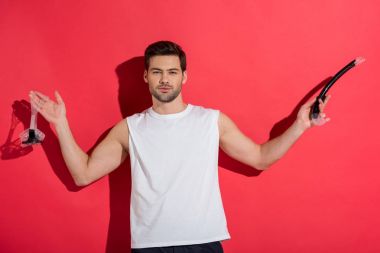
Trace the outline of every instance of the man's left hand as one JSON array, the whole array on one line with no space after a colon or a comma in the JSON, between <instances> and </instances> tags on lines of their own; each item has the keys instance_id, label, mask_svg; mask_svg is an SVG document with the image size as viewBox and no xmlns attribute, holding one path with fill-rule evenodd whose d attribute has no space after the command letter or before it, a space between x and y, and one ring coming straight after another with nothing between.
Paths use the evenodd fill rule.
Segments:
<instances>
[{"instance_id":1,"label":"man's left hand","mask_svg":"<svg viewBox=\"0 0 380 253\"><path fill-rule=\"evenodd\" d=\"M311 108L314 103L316 99L314 99L304 104L300 109L297 116L297 121L306 129L310 128L314 126L319 126L323 125L329 121L330 121L330 118L327 118L325 112L324 114L324 110L328 102L331 97L330 95L327 95L325 101L322 101L322 99L319 99L319 111L320 109L319 117L316 119L310 119L310 114Z\"/></svg>"}]
</instances>

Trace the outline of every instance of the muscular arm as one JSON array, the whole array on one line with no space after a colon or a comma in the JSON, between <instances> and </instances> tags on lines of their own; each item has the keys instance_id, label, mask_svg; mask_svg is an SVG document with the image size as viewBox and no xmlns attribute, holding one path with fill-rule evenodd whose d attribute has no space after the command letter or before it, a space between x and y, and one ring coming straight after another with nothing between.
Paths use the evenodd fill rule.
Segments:
<instances>
[{"instance_id":1,"label":"muscular arm","mask_svg":"<svg viewBox=\"0 0 380 253\"><path fill-rule=\"evenodd\" d=\"M129 134L127 124L124 119L114 126L104 139L97 145L90 156L85 153L77 144L70 129L68 121L66 117L66 109L62 98L56 90L55 94L57 102L55 102L47 96L37 91L30 91L31 105L36 108L41 115L49 122L55 126L64 160L75 182L79 186L87 185L93 182L114 170L125 160L129 148L128 144Z\"/></svg>"},{"instance_id":2,"label":"muscular arm","mask_svg":"<svg viewBox=\"0 0 380 253\"><path fill-rule=\"evenodd\" d=\"M128 130L127 123L123 120L113 127L107 135L94 149L90 156L85 153L77 144L72 134L67 120L65 120L55 126L64 160L75 182L79 186L84 186L89 184L108 174L118 167L126 158L128 149Z\"/></svg>"},{"instance_id":3,"label":"muscular arm","mask_svg":"<svg viewBox=\"0 0 380 253\"><path fill-rule=\"evenodd\" d=\"M230 118L224 114L220 112L219 125L221 130L220 133L220 146L224 152L233 158L243 163L260 170L263 170L267 168L282 157L301 135L305 130L296 122L281 135L261 145L256 143L242 133Z\"/></svg>"},{"instance_id":4,"label":"muscular arm","mask_svg":"<svg viewBox=\"0 0 380 253\"><path fill-rule=\"evenodd\" d=\"M308 128L310 128L313 124L309 119L310 108L314 101L314 99L301 107L298 113L297 118L293 124L281 135L263 144L258 144L253 141L242 133L231 119L227 115L220 113L218 124L220 131L220 146L224 152L236 160L260 170L263 170L267 168L282 157ZM320 101L320 111L322 112L330 97L329 95L325 102ZM325 114L321 113L320 125L321 125L328 121L328 118L325 119Z\"/></svg>"}]
</instances>

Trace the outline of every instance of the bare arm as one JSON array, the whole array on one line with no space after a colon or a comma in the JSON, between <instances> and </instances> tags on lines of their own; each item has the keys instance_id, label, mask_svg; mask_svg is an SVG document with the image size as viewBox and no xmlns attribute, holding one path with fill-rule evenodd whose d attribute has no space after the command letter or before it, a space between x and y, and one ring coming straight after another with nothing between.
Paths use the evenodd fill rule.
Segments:
<instances>
[{"instance_id":1,"label":"bare arm","mask_svg":"<svg viewBox=\"0 0 380 253\"><path fill-rule=\"evenodd\" d=\"M78 145L75 140L70 129L66 116L66 112L63 100L56 91L57 104L41 93L37 92L31 92L31 103L36 106L38 111L46 119L55 126L61 149L64 160L75 182L79 186L87 185L97 180L117 168L126 158L128 150L128 138L129 134L127 124L124 120L115 125L107 135L96 147L90 156L85 153Z\"/></svg>"},{"instance_id":2,"label":"bare arm","mask_svg":"<svg viewBox=\"0 0 380 253\"><path fill-rule=\"evenodd\" d=\"M296 121L281 135L263 144L258 144L253 141L242 133L231 119L223 113L220 113L219 122L218 121L220 132L220 146L224 152L236 160L260 170L263 170L267 168L282 157L308 128L314 125L309 119L310 108L315 100L313 100L303 105L298 113ZM320 111L322 112L330 97L329 95L325 102L320 101ZM330 120L322 113L321 125Z\"/></svg>"},{"instance_id":3,"label":"bare arm","mask_svg":"<svg viewBox=\"0 0 380 253\"><path fill-rule=\"evenodd\" d=\"M122 121L115 125L107 135L94 149L90 156L85 153L77 144L70 130L67 120L62 122L62 123L55 125L63 157L68 168L75 182L79 186L84 186L89 184L108 174L118 167L125 159L127 155L126 149L124 148L123 143L120 137L122 137L128 140L128 128L126 122Z\"/></svg>"}]
</instances>

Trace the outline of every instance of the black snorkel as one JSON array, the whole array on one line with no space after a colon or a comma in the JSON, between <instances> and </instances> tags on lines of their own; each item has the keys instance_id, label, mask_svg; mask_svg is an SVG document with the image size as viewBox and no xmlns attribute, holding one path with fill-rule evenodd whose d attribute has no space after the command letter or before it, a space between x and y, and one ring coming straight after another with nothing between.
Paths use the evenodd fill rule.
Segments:
<instances>
[{"instance_id":1,"label":"black snorkel","mask_svg":"<svg viewBox=\"0 0 380 253\"><path fill-rule=\"evenodd\" d=\"M343 68L327 83L318 96L312 107L310 111L310 119L312 120L316 120L319 116L320 111L319 108L319 100L320 98L323 102L325 100L327 92L339 78L343 75L349 70L355 66L365 61L366 60L362 57L357 57L356 59L352 61Z\"/></svg>"}]
</instances>

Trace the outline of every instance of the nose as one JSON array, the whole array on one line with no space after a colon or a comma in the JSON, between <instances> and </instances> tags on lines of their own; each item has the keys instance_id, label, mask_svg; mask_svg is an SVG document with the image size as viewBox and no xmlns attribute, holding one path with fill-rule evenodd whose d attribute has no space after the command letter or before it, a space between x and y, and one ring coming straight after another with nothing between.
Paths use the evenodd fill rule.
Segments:
<instances>
[{"instance_id":1,"label":"nose","mask_svg":"<svg viewBox=\"0 0 380 253\"><path fill-rule=\"evenodd\" d=\"M165 73L164 72L161 76L160 81L161 84L167 84L169 82L168 79L168 75Z\"/></svg>"}]
</instances>

